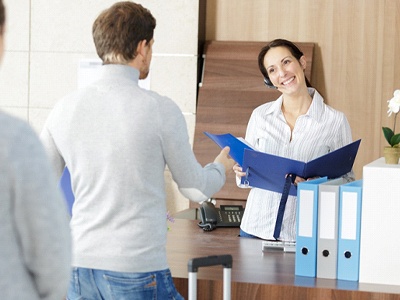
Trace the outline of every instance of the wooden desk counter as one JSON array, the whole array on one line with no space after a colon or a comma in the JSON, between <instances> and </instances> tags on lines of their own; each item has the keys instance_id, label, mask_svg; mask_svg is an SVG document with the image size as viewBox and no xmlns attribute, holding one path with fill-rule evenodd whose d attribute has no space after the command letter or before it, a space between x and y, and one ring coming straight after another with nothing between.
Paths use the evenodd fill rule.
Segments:
<instances>
[{"instance_id":1,"label":"wooden desk counter","mask_svg":"<svg viewBox=\"0 0 400 300\"><path fill-rule=\"evenodd\" d=\"M211 232L205 232L197 226L198 220L176 219L174 223L168 223L170 229L168 233L167 246L168 260L175 284L180 293L186 298L188 294L188 274L187 263L191 258L213 255L231 254L233 258L232 275L232 299L279 299L285 300L294 299L319 299L362 300L366 299L383 300L389 300L400 299L400 286L366 284L355 282L303 277L294 275L295 254L275 251L267 252L262 252L262 241L257 239L238 238L239 228L218 228ZM199 268L197 288L199 300L222 299L223 273L223 266Z\"/></svg>"}]
</instances>

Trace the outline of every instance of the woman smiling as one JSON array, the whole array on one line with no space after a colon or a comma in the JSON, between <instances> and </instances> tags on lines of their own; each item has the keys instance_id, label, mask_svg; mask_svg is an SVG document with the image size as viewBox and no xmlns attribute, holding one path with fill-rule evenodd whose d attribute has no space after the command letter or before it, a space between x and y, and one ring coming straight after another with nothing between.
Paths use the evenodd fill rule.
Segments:
<instances>
[{"instance_id":1,"label":"woman smiling","mask_svg":"<svg viewBox=\"0 0 400 300\"><path fill-rule=\"evenodd\" d=\"M276 89L282 93L277 100L263 104L253 111L248 124L245 139L256 150L288 158L306 162L351 143L352 137L350 126L344 114L325 104L323 98L316 89L312 88L304 73L307 63L306 58L295 44L282 38L273 41L261 49L258 58L259 67L267 87ZM282 197L281 193L274 192L257 188L252 188L247 199L246 208L241 224L240 236L255 237L270 240L295 241L296 235L296 196L288 196L287 202L281 226L277 233L275 229L278 211ZM246 175L240 165L233 166L239 183L241 177ZM310 179L296 176L291 180L295 184ZM343 176L349 181L354 180L353 171Z\"/></svg>"}]
</instances>

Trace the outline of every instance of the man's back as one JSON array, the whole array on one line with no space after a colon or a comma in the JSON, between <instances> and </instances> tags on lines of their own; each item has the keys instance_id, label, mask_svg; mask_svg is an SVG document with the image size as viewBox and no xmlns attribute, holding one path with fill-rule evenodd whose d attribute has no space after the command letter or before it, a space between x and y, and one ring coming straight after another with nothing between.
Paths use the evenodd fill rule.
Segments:
<instances>
[{"instance_id":1,"label":"man's back","mask_svg":"<svg viewBox=\"0 0 400 300\"><path fill-rule=\"evenodd\" d=\"M72 216L71 225L75 248L74 265L90 265L94 268L124 272L143 272L168 268L164 249L166 240L166 205L164 181L164 171L167 163L181 191L211 194L222 186L224 178L220 176L225 170L207 172L211 174L205 178L203 169L197 162L191 149L183 115L174 102L153 92L142 89L138 86L138 71L132 67L119 65L104 65L101 79L86 88L63 99L56 105L48 120L42 133L42 138L54 164L59 163L58 171L60 176L65 162L70 172L75 199ZM149 241L149 233L153 237Z\"/></svg>"}]
</instances>

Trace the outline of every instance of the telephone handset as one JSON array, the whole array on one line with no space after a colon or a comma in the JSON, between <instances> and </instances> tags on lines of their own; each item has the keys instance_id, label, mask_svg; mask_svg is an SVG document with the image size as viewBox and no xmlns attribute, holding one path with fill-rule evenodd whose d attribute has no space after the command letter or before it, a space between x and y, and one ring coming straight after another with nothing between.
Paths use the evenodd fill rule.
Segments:
<instances>
[{"instance_id":1,"label":"telephone handset","mask_svg":"<svg viewBox=\"0 0 400 300\"><path fill-rule=\"evenodd\" d=\"M239 227L240 225L244 210L241 205L221 205L220 208L216 208L212 202L208 201L204 201L200 207L200 213L201 221L198 225L205 231L209 231L213 230L217 227Z\"/></svg>"}]
</instances>

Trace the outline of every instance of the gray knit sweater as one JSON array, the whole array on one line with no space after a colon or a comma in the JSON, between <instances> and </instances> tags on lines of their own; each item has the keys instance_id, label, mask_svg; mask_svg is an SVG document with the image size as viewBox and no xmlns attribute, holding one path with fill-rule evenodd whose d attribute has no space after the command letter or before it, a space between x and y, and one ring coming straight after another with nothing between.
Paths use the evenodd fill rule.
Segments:
<instances>
[{"instance_id":1,"label":"gray knit sweater","mask_svg":"<svg viewBox=\"0 0 400 300\"><path fill-rule=\"evenodd\" d=\"M225 181L225 171L223 165L213 163L203 167L197 162L191 148L184 118L177 105L170 99L139 87L138 83L139 71L131 67L122 65L104 65L100 79L87 87L63 98L56 104L49 117L41 134L41 138L60 177L65 165L69 168L75 200L73 207L71 225L74 245L73 266L100 269L122 272L146 272L168 268L165 249L167 232L166 213L166 196L164 178L165 167L168 166L179 189L187 198L199 202L210 197L222 187Z\"/></svg>"},{"instance_id":2,"label":"gray knit sweater","mask_svg":"<svg viewBox=\"0 0 400 300\"><path fill-rule=\"evenodd\" d=\"M27 299L63 299L66 295L69 279L71 251L69 220L65 203L57 186L56 178L43 148L37 136L29 126L24 122L0 112L0 299L16 300Z\"/></svg>"}]
</instances>

